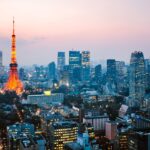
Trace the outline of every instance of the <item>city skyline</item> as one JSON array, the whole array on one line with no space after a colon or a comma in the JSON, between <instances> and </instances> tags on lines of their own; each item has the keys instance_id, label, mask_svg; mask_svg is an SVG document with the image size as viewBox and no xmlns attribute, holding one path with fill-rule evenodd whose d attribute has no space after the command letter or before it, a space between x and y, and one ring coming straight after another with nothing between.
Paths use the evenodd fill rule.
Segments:
<instances>
[{"instance_id":1,"label":"city skyline","mask_svg":"<svg viewBox=\"0 0 150 150\"><path fill-rule=\"evenodd\" d=\"M44 0L0 0L0 106L0 150L87 150L150 150L150 49L150 32L149 28L150 24L150 1L124 0L113 0L109 1L103 0Z\"/></svg>"},{"instance_id":2,"label":"city skyline","mask_svg":"<svg viewBox=\"0 0 150 150\"><path fill-rule=\"evenodd\" d=\"M1 13L1 32L0 39L1 43L0 48L3 52L3 61L4 65L9 65L11 46L11 23L13 15L16 21L16 34L18 63L21 65L41 64L46 65L52 61L56 61L58 51L66 51L68 57L68 51L73 49L82 51L85 50L90 50L91 54L91 60L97 62L111 58L128 62L133 51L142 51L147 59L150 55L149 49L150 47L149 41L150 37L150 33L148 29L150 24L150 17L148 9L150 5L150 1L138 2L134 0L132 2L128 0L125 2L121 2L117 0L111 2L107 2L103 0L99 1L97 0L93 3L92 1L83 0L79 2L75 2L66 0L61 1L55 1L55 2L46 0L45 2L32 0L33 1L22 1L14 0L13 2L1 0L0 5ZM2 16L5 13L5 17Z\"/></svg>"}]
</instances>

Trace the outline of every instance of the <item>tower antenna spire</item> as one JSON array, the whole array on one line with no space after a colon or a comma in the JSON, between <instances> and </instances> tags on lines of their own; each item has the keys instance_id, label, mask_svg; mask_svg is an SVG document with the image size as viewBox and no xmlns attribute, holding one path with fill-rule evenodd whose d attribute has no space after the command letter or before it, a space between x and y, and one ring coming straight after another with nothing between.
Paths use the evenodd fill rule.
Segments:
<instances>
[{"instance_id":1,"label":"tower antenna spire","mask_svg":"<svg viewBox=\"0 0 150 150\"><path fill-rule=\"evenodd\" d=\"M15 30L14 26L15 22L14 19L14 15L13 17L13 36L15 34Z\"/></svg>"}]
</instances>

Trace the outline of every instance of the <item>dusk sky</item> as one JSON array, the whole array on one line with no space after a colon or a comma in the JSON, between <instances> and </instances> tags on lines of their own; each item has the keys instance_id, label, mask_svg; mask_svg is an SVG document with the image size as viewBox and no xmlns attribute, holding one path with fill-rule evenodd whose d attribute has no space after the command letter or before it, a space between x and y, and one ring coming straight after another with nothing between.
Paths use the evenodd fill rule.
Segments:
<instances>
[{"instance_id":1,"label":"dusk sky","mask_svg":"<svg viewBox=\"0 0 150 150\"><path fill-rule=\"evenodd\" d=\"M0 48L3 52L4 57L3 59L4 65L8 65L10 61L11 44L12 24L13 15L15 18L15 27L17 42L17 60L20 65L24 65L41 64L46 65L52 61L56 60L58 50L67 52L72 49L77 50L90 50L92 61L100 62L100 60L104 60L108 58L114 58L117 60L129 61L131 53L136 50L144 51L145 58L150 58L150 0L0 0Z\"/></svg>"}]
</instances>

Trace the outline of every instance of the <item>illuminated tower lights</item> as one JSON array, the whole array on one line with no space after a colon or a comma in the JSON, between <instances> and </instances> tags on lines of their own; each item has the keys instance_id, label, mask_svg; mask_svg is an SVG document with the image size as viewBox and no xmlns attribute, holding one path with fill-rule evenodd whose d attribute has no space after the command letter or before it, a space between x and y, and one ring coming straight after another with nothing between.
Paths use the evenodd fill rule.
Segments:
<instances>
[{"instance_id":1,"label":"illuminated tower lights","mask_svg":"<svg viewBox=\"0 0 150 150\"><path fill-rule=\"evenodd\" d=\"M23 91L23 85L19 78L18 72L17 68L18 66L16 58L16 38L14 24L15 22L13 18L13 29L12 40L11 55L11 59L10 68L9 77L7 83L5 84L4 91L14 91L18 94L21 94Z\"/></svg>"}]
</instances>

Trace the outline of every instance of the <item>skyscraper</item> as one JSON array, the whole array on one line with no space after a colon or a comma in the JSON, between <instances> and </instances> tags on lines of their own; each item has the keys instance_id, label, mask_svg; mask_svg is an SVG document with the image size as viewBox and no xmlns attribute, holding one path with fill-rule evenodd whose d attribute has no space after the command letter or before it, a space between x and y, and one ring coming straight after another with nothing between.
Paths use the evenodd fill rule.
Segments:
<instances>
[{"instance_id":1,"label":"skyscraper","mask_svg":"<svg viewBox=\"0 0 150 150\"><path fill-rule=\"evenodd\" d=\"M3 54L1 50L0 52L0 76L3 75L4 75L4 71L3 60Z\"/></svg>"},{"instance_id":2,"label":"skyscraper","mask_svg":"<svg viewBox=\"0 0 150 150\"><path fill-rule=\"evenodd\" d=\"M3 65L2 60L3 62L3 55L1 50L0 52L0 67L4 66Z\"/></svg>"},{"instance_id":3,"label":"skyscraper","mask_svg":"<svg viewBox=\"0 0 150 150\"><path fill-rule=\"evenodd\" d=\"M145 77L146 83L145 85L147 90L148 89L150 88L150 59L145 59Z\"/></svg>"},{"instance_id":4,"label":"skyscraper","mask_svg":"<svg viewBox=\"0 0 150 150\"><path fill-rule=\"evenodd\" d=\"M96 66L95 67L95 80L99 83L101 81L102 77L102 68L100 64Z\"/></svg>"},{"instance_id":5,"label":"skyscraper","mask_svg":"<svg viewBox=\"0 0 150 150\"><path fill-rule=\"evenodd\" d=\"M65 52L58 52L57 59L57 69L60 71L62 71L65 65Z\"/></svg>"},{"instance_id":6,"label":"skyscraper","mask_svg":"<svg viewBox=\"0 0 150 150\"><path fill-rule=\"evenodd\" d=\"M56 67L55 62L51 62L48 66L48 79L50 80L54 80L56 77Z\"/></svg>"},{"instance_id":7,"label":"skyscraper","mask_svg":"<svg viewBox=\"0 0 150 150\"><path fill-rule=\"evenodd\" d=\"M125 62L123 61L116 61L116 77L117 87L117 91L120 92L122 91L123 87L125 87L126 83L125 81L126 69Z\"/></svg>"},{"instance_id":8,"label":"skyscraper","mask_svg":"<svg viewBox=\"0 0 150 150\"><path fill-rule=\"evenodd\" d=\"M124 76L125 72L125 62L123 61L116 61L116 71L117 75L122 76Z\"/></svg>"},{"instance_id":9,"label":"skyscraper","mask_svg":"<svg viewBox=\"0 0 150 150\"><path fill-rule=\"evenodd\" d=\"M80 51L69 51L69 64L72 70L77 67L80 67L81 65L81 56Z\"/></svg>"},{"instance_id":10,"label":"skyscraper","mask_svg":"<svg viewBox=\"0 0 150 150\"><path fill-rule=\"evenodd\" d=\"M18 65L16 59L16 37L15 33L14 24L15 23L13 19L13 27L12 42L11 57L10 69L9 76L7 83L5 84L4 91L8 91L6 90L12 91L16 91L17 94L21 94L23 91L23 85L19 78L18 71L17 66L18 68Z\"/></svg>"},{"instance_id":11,"label":"skyscraper","mask_svg":"<svg viewBox=\"0 0 150 150\"><path fill-rule=\"evenodd\" d=\"M82 58L81 56L82 62L82 80L85 81L89 80L90 78L90 52L88 51L83 51L82 54Z\"/></svg>"},{"instance_id":12,"label":"skyscraper","mask_svg":"<svg viewBox=\"0 0 150 150\"><path fill-rule=\"evenodd\" d=\"M24 68L20 68L19 71L19 76L21 80L24 80L25 75Z\"/></svg>"},{"instance_id":13,"label":"skyscraper","mask_svg":"<svg viewBox=\"0 0 150 150\"><path fill-rule=\"evenodd\" d=\"M136 51L131 54L130 66L129 77L129 90L131 99L130 106L139 106L143 103L141 103L144 98L145 92L145 68L144 57L142 52L138 52Z\"/></svg>"},{"instance_id":14,"label":"skyscraper","mask_svg":"<svg viewBox=\"0 0 150 150\"><path fill-rule=\"evenodd\" d=\"M74 78L75 74L74 73L74 68L76 70L78 67L80 70L81 66L81 56L80 51L69 51L69 73L70 81L72 82L76 82L76 79Z\"/></svg>"},{"instance_id":15,"label":"skyscraper","mask_svg":"<svg viewBox=\"0 0 150 150\"><path fill-rule=\"evenodd\" d=\"M90 51L82 51L82 66L90 67Z\"/></svg>"},{"instance_id":16,"label":"skyscraper","mask_svg":"<svg viewBox=\"0 0 150 150\"><path fill-rule=\"evenodd\" d=\"M115 59L108 59L107 62L107 77L108 81L115 83L116 81L116 63Z\"/></svg>"}]
</instances>

